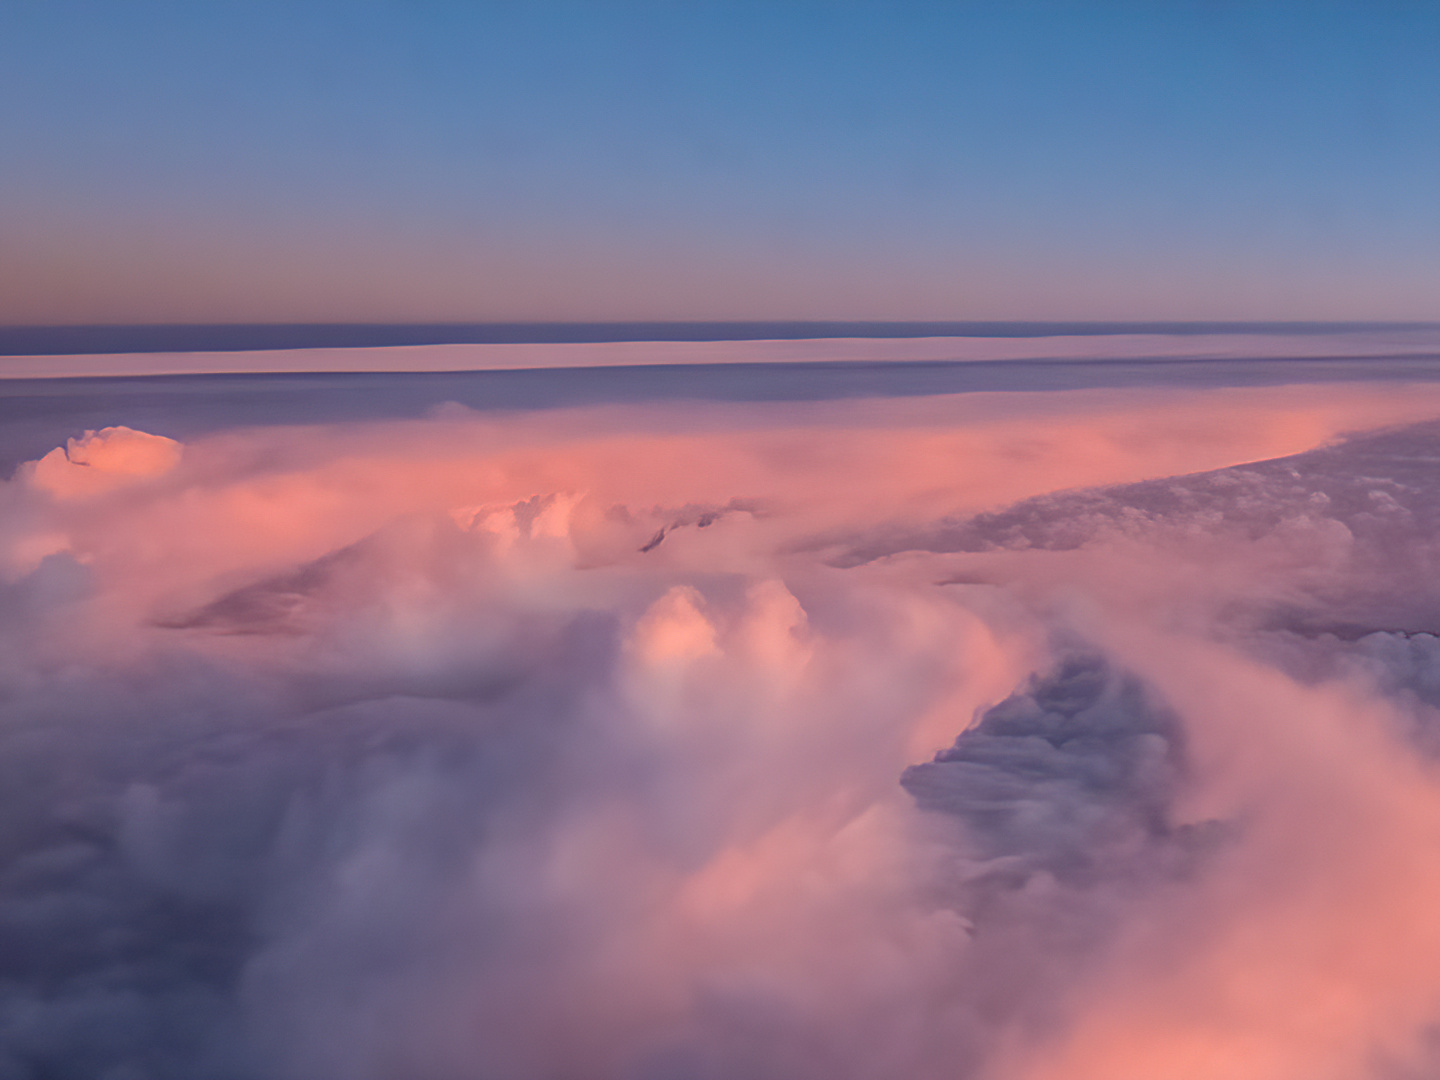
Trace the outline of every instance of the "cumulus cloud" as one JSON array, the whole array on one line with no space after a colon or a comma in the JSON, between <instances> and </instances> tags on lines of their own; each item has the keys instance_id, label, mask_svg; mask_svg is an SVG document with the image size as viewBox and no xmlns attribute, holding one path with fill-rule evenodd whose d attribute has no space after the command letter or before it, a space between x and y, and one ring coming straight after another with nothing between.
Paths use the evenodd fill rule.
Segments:
<instances>
[{"instance_id":1,"label":"cumulus cloud","mask_svg":"<svg viewBox=\"0 0 1440 1080\"><path fill-rule=\"evenodd\" d=\"M24 469L23 478L35 488L60 498L72 498L111 490L135 481L162 475L174 468L180 457L180 444L172 439L139 431L123 426L114 426L95 431L86 431L82 437L69 439L65 447L58 447Z\"/></svg>"},{"instance_id":2,"label":"cumulus cloud","mask_svg":"<svg viewBox=\"0 0 1440 1080\"><path fill-rule=\"evenodd\" d=\"M762 408L604 409L499 417L450 408L423 422L222 430L180 444L117 426L72 439L4 484L0 551L0 1078L286 1080L852 1078L1349 1080L1429 1075L1440 1012L1440 939L1428 909L1440 883L1439 690L1435 427L1415 424L1343 440L1340 433L1440 415L1440 403L1414 391L1309 388L1302 392L1110 393Z\"/></svg>"}]
</instances>

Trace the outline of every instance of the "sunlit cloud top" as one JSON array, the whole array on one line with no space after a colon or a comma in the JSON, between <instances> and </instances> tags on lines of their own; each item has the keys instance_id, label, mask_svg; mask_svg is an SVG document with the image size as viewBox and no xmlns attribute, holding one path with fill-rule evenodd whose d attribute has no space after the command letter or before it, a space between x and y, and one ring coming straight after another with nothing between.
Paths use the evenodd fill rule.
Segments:
<instances>
[{"instance_id":1,"label":"sunlit cloud top","mask_svg":"<svg viewBox=\"0 0 1440 1080\"><path fill-rule=\"evenodd\" d=\"M878 319L1433 319L1440 315L1440 64L1440 10L1431 5L757 4L100 4L19 2L0 9L0 322L871 318Z\"/></svg>"}]
</instances>

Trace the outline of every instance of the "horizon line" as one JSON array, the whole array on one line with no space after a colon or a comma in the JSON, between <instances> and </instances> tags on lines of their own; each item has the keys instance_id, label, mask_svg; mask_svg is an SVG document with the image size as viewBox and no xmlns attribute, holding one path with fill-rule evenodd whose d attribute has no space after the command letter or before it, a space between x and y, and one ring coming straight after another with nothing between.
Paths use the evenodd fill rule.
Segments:
<instances>
[{"instance_id":1,"label":"horizon line","mask_svg":"<svg viewBox=\"0 0 1440 1080\"><path fill-rule=\"evenodd\" d=\"M1398 320L608 320L593 321L537 321L128 323L0 325L0 356L41 356L187 352L233 352L433 345L618 343L881 338L968 337L1009 338L1143 334L1289 334L1440 329L1440 321Z\"/></svg>"}]
</instances>

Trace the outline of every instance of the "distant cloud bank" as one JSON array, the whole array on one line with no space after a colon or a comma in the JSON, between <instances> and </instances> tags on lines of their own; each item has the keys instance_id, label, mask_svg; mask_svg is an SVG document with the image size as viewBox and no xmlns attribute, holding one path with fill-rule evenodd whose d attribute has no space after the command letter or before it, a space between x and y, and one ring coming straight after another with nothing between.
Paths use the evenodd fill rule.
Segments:
<instances>
[{"instance_id":1,"label":"distant cloud bank","mask_svg":"<svg viewBox=\"0 0 1440 1080\"><path fill-rule=\"evenodd\" d=\"M1440 358L1440 327L1369 327L1302 332L1224 330L1216 332L1033 333L1000 336L836 337L724 340L553 341L373 346L369 347L139 352L0 356L0 378L315 372L450 372L585 367L828 362L904 362L1042 360L1221 360L1331 358Z\"/></svg>"}]
</instances>

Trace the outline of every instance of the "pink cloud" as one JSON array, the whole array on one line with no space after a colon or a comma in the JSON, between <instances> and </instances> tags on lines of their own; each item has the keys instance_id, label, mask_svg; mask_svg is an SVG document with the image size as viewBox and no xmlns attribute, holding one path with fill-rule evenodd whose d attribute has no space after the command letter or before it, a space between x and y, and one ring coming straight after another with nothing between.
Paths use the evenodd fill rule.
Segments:
<instances>
[{"instance_id":1,"label":"pink cloud","mask_svg":"<svg viewBox=\"0 0 1440 1080\"><path fill-rule=\"evenodd\" d=\"M604 408L498 418L452 409L426 421L226 431L180 444L120 427L73 439L6 483L2 760L13 764L14 873L0 884L0 925L31 927L0 1022L0 1070L24 1061L203 1071L218 1060L239 1077L471 1076L884 1078L1381 1080L1426 1066L1426 1032L1440 1017L1440 942L1428 910L1440 878L1440 795L1421 735L1434 718L1424 641L1408 619L1427 598L1437 496L1419 472L1429 428L1324 449L1347 432L1440 418L1440 397L1426 387L1000 395L770 407Z\"/></svg>"}]
</instances>

